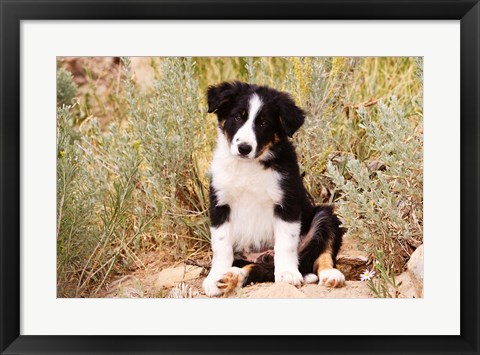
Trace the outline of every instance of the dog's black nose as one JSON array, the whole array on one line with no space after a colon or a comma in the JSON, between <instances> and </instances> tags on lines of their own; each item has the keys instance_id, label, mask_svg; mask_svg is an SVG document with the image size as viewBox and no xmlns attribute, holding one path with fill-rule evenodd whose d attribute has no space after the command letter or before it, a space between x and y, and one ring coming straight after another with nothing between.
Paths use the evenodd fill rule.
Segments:
<instances>
[{"instance_id":1,"label":"dog's black nose","mask_svg":"<svg viewBox=\"0 0 480 355\"><path fill-rule=\"evenodd\" d=\"M252 146L251 146L248 144L243 143L239 145L238 146L238 150L241 155L245 156L249 154L252 150Z\"/></svg>"}]
</instances>

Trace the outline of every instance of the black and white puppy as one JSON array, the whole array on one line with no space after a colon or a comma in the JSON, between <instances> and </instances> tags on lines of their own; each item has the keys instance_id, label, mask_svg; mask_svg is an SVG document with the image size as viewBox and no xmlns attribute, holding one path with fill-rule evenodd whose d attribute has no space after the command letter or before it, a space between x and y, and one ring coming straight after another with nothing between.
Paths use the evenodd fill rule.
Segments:
<instances>
[{"instance_id":1,"label":"black and white puppy","mask_svg":"<svg viewBox=\"0 0 480 355\"><path fill-rule=\"evenodd\" d=\"M209 296L216 296L252 282L283 281L297 286L305 282L315 282L334 287L342 287L345 282L344 276L335 266L335 259L341 245L343 231L331 205L314 206L304 187L294 148L289 139L304 122L305 114L295 103L291 96L268 87L238 82L226 82L208 88L208 113L216 113L218 120L218 139L211 166L210 204L211 236L213 255L211 270L203 285L205 293ZM274 256L272 264L234 259L234 254L239 253L258 252L273 248Z\"/></svg>"}]
</instances>

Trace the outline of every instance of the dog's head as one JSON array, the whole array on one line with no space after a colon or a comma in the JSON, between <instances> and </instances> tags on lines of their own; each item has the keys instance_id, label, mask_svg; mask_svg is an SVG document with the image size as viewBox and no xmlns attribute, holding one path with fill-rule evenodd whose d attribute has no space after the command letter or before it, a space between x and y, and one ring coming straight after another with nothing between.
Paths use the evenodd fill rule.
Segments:
<instances>
[{"instance_id":1,"label":"dog's head","mask_svg":"<svg viewBox=\"0 0 480 355\"><path fill-rule=\"evenodd\" d=\"M303 123L305 118L305 112L297 106L290 95L265 86L258 86L236 81L234 82L225 82L208 88L207 94L208 104L208 112L217 114L219 126L222 133L230 144L230 153L237 157L247 159L255 159L264 157L271 148L293 136Z\"/></svg>"}]
</instances>

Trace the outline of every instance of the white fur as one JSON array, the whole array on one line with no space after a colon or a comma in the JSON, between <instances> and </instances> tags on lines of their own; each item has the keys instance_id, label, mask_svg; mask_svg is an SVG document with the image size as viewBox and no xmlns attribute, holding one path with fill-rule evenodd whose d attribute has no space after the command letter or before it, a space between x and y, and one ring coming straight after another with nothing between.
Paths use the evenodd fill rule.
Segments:
<instances>
[{"instance_id":1,"label":"white fur","mask_svg":"<svg viewBox=\"0 0 480 355\"><path fill-rule=\"evenodd\" d=\"M229 144L222 131L218 131L217 149L215 150L211 168L212 178L212 185L217 195L218 205L228 204L230 208L229 221L216 228L211 227L211 233L213 257L211 271L203 283L203 287L207 296L217 296L221 294L221 290L217 286L217 282L231 268L233 261L233 250L246 251L256 251L266 248L271 248L274 244L274 206L282 200L283 195L280 185L281 175L271 170L267 170L259 163L253 160L242 160L235 157L229 152Z\"/></svg>"},{"instance_id":2,"label":"white fur","mask_svg":"<svg viewBox=\"0 0 480 355\"><path fill-rule=\"evenodd\" d=\"M221 295L222 291L217 287L217 281L222 277L217 277L210 273L207 278L204 279L202 286L205 293L208 297L212 297Z\"/></svg>"},{"instance_id":3,"label":"white fur","mask_svg":"<svg viewBox=\"0 0 480 355\"><path fill-rule=\"evenodd\" d=\"M226 222L217 228L213 227L211 229L211 241L213 254L212 265L210 272L207 278L204 280L203 285L204 290L208 297L220 295L221 291L217 286L217 282L232 265L234 259L232 242L230 236L230 223Z\"/></svg>"},{"instance_id":4,"label":"white fur","mask_svg":"<svg viewBox=\"0 0 480 355\"><path fill-rule=\"evenodd\" d=\"M211 169L212 177L212 185L216 192L219 205L229 204L230 208L229 225L231 242L236 250L257 251L274 245L274 227L275 221L274 206L282 201L283 195L280 185L281 175L273 170L265 169L258 161L248 160L241 160L231 155L228 149L228 142L220 130L218 138L217 147L214 153Z\"/></svg>"},{"instance_id":5,"label":"white fur","mask_svg":"<svg viewBox=\"0 0 480 355\"><path fill-rule=\"evenodd\" d=\"M326 269L321 271L319 275L319 284L322 285L330 286L335 287L340 287L344 285L345 283L345 278L342 272L337 269L333 268L329 269Z\"/></svg>"},{"instance_id":6,"label":"white fur","mask_svg":"<svg viewBox=\"0 0 480 355\"><path fill-rule=\"evenodd\" d=\"M238 145L242 144L248 144L252 146L252 150L247 157L251 159L255 157L257 145L258 145L255 134L254 129L254 123L255 119L263 104L263 103L257 94L253 94L249 101L249 106L248 119L244 124L236 133L232 140L232 144L230 150L233 155L239 155Z\"/></svg>"},{"instance_id":7,"label":"white fur","mask_svg":"<svg viewBox=\"0 0 480 355\"><path fill-rule=\"evenodd\" d=\"M304 276L304 283L307 284L313 284L318 282L319 280L318 276L312 273L311 273Z\"/></svg>"},{"instance_id":8,"label":"white fur","mask_svg":"<svg viewBox=\"0 0 480 355\"><path fill-rule=\"evenodd\" d=\"M300 231L300 222L288 222L284 221L279 218L276 218L274 227L275 239L275 247L274 245L275 255L274 261L275 267L275 281L278 282L283 281L295 285L300 285L303 281L303 277L298 269L298 246Z\"/></svg>"}]
</instances>

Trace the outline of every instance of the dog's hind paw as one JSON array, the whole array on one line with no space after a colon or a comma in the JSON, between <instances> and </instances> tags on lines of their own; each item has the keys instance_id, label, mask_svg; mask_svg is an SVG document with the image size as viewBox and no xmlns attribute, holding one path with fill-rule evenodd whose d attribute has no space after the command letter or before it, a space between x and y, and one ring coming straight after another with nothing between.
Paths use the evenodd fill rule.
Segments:
<instances>
[{"instance_id":1,"label":"dog's hind paw","mask_svg":"<svg viewBox=\"0 0 480 355\"><path fill-rule=\"evenodd\" d=\"M345 277L342 272L337 269L333 268L329 268L331 269L327 269L320 271L319 276L319 284L322 285L329 287L341 287L345 285Z\"/></svg>"}]
</instances>

